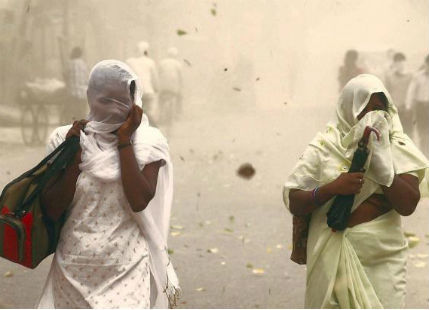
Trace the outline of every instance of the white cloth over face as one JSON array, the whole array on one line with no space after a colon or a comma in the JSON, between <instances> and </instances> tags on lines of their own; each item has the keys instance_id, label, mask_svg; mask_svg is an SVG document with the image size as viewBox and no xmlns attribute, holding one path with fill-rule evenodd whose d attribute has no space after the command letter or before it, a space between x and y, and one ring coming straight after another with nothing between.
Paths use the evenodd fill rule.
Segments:
<instances>
[{"instance_id":1,"label":"white cloth over face","mask_svg":"<svg viewBox=\"0 0 429 310\"><path fill-rule=\"evenodd\" d=\"M407 243L401 228L401 217L394 209L373 220L341 231L334 232L328 227L326 215L334 199L331 199L311 214L311 218L307 246L307 272L305 308L392 308L403 307L406 289L406 255ZM381 141L376 141L372 133L369 145L370 152L364 177L366 180L360 193L356 195L352 210L353 211L374 193L382 193L380 185L390 185L395 174L409 173L418 176L420 183L424 178L429 164L427 160L403 131L396 109L387 91L380 80L373 75L363 74L349 81L344 88L339 99L337 109L337 124L328 124L326 131L317 134L304 152L285 184L283 195L285 205L289 208L289 193L291 189L296 189L309 191L333 181L342 173L348 171L352 157L366 125L375 126L381 132ZM387 112L377 111L367 113L360 121L357 117L367 105L372 93L384 92L388 100Z\"/></svg>"},{"instance_id":2,"label":"white cloth over face","mask_svg":"<svg viewBox=\"0 0 429 310\"><path fill-rule=\"evenodd\" d=\"M120 187L113 191L128 211L132 210L123 196L123 191L120 176L119 154L117 150L117 138L112 132L118 129L126 119L129 112L134 104L141 105L139 84L136 76L126 64L115 60L107 60L99 63L92 69L88 89L88 100L90 108L89 121L81 135L82 161L80 166L81 172L77 184L77 189L82 179L86 178L104 184L120 184ZM147 164L161 160L165 163L159 170L155 196L144 211L136 213L132 211L128 214L143 237L148 250L148 262L151 276L150 297L150 304L152 308L165 308L174 303L179 291L178 280L167 253L167 241L173 193L173 184L172 165L169 154L167 141L157 129L150 127L146 116L144 114L141 124L132 137L133 146L136 158L141 170ZM54 263L38 307L53 307L52 275L54 266L61 266L61 256L56 254ZM71 126L65 126L55 130L50 139L49 146L51 150L65 139L65 135ZM97 198L97 191L85 195L94 195L93 199ZM132 84L136 85L135 90L131 95ZM77 200L75 195L71 208L73 213L73 205Z\"/></svg>"}]
</instances>

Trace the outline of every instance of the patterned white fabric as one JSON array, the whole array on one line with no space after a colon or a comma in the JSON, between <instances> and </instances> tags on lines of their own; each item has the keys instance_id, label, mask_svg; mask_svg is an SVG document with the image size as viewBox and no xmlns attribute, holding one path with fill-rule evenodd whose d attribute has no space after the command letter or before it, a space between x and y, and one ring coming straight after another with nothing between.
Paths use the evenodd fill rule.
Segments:
<instances>
[{"instance_id":1,"label":"patterned white fabric","mask_svg":"<svg viewBox=\"0 0 429 310\"><path fill-rule=\"evenodd\" d=\"M140 104L139 90L136 76L127 65L115 60L107 60L99 63L92 69L88 90L88 101L90 108L89 121L81 135L82 161L80 165L81 173L77 182L77 189L70 210L70 216L67 220L57 251L39 306L51 308L57 303L53 289L64 275L78 292L80 287L87 285L78 275L69 273L65 268L70 263L67 251L71 251L68 245L76 243L78 251L86 248L91 253L71 253L79 258L81 254L88 259L93 255L93 261L88 260L82 265L93 266L112 265L110 270L128 270L118 281L131 287L137 283L143 285L138 276L139 272L146 270L144 266L149 265L150 273L150 281L146 277L144 283L150 282L150 307L155 308L165 308L174 303L179 291L178 281L167 252L167 242L173 192L172 166L169 154L167 141L156 128L150 127L146 115L132 138L134 152L140 169L150 163L161 160L165 163L159 170L155 196L144 211L136 213L132 211L124 195L120 175L119 154L117 148L117 138L112 132L120 127L134 104ZM111 274L109 279L86 288L88 292L81 294L83 300L93 307L112 307L116 304L106 303L103 294L99 294L100 286L110 286L114 289L118 284ZM108 242L110 237L117 240L119 250L124 252L122 258L134 255L133 259L112 264L108 253L101 253L93 247L101 244L93 240L94 236ZM71 126L64 126L56 129L51 136L48 145L48 151L51 151L63 141ZM130 295L129 303L120 303L122 307L141 307L149 302L148 291L144 289L139 297L148 299L136 305ZM105 232L103 226L98 225L104 216L110 222L109 228L119 225L114 231ZM115 214L122 213L113 223L111 214L105 213L107 207ZM130 85L134 81L137 87L133 97L130 92ZM134 238L141 241L135 245L127 244ZM89 180L89 184L82 185L83 180ZM104 261L96 260L104 257ZM123 253L114 252L118 255Z\"/></svg>"}]
</instances>

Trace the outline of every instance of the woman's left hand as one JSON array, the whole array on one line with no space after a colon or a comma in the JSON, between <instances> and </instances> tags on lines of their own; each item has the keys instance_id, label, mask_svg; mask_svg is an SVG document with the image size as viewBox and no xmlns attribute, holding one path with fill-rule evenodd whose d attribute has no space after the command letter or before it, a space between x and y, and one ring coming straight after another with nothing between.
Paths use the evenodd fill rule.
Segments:
<instances>
[{"instance_id":1,"label":"woman's left hand","mask_svg":"<svg viewBox=\"0 0 429 310\"><path fill-rule=\"evenodd\" d=\"M123 142L129 142L134 131L138 128L140 124L142 119L143 111L139 106L135 105L131 108L131 109L128 115L127 119L121 126L116 133L118 137L120 143Z\"/></svg>"}]
</instances>

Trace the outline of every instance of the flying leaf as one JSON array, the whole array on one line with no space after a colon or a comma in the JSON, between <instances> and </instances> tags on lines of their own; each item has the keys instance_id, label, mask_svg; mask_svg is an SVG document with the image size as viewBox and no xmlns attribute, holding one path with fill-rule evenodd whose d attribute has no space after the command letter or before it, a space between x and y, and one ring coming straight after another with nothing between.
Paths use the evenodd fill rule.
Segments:
<instances>
[{"instance_id":1,"label":"flying leaf","mask_svg":"<svg viewBox=\"0 0 429 310\"><path fill-rule=\"evenodd\" d=\"M419 244L420 240L418 237L414 236L410 236L409 238L408 236L408 244L409 248L413 248L415 247Z\"/></svg>"},{"instance_id":2,"label":"flying leaf","mask_svg":"<svg viewBox=\"0 0 429 310\"><path fill-rule=\"evenodd\" d=\"M260 268L254 268L252 271L252 273L257 275L261 275L265 273L264 269Z\"/></svg>"}]
</instances>

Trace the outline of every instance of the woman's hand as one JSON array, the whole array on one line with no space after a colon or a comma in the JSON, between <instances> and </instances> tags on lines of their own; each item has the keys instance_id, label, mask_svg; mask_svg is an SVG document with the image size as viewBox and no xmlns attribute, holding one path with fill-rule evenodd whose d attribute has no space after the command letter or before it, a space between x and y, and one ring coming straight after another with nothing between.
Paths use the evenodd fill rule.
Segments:
<instances>
[{"instance_id":1,"label":"woman's hand","mask_svg":"<svg viewBox=\"0 0 429 310\"><path fill-rule=\"evenodd\" d=\"M66 139L67 139L73 136L80 137L81 131L83 131L86 125L89 121L87 120L82 119L82 120L73 122L73 125L66 135ZM82 151L79 145L79 150L77 151L75 156L72 165L79 165L81 162L81 155Z\"/></svg>"},{"instance_id":2,"label":"woman's hand","mask_svg":"<svg viewBox=\"0 0 429 310\"><path fill-rule=\"evenodd\" d=\"M139 126L141 122L143 113L143 111L139 106L135 105L131 108L131 109L128 115L127 119L121 126L116 133L118 137L119 141L119 143L126 143L130 141L131 137L134 132Z\"/></svg>"},{"instance_id":3,"label":"woman's hand","mask_svg":"<svg viewBox=\"0 0 429 310\"><path fill-rule=\"evenodd\" d=\"M335 180L331 183L331 187L333 191L337 195L344 195L359 194L364 183L364 179L363 178L364 174L360 172L355 173L343 173Z\"/></svg>"},{"instance_id":4,"label":"woman's hand","mask_svg":"<svg viewBox=\"0 0 429 310\"><path fill-rule=\"evenodd\" d=\"M76 121L74 121L72 126L68 132L66 136L66 139L70 138L71 136L75 136L80 137L80 132L85 129L86 124L90 121L83 119L82 120Z\"/></svg>"}]
</instances>

